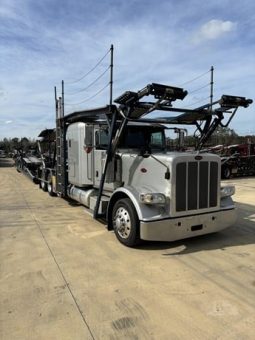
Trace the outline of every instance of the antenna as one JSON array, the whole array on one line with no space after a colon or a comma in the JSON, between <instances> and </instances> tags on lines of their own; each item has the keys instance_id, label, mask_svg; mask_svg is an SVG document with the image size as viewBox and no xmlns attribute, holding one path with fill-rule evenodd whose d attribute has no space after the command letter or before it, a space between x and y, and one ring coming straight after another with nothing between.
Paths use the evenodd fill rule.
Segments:
<instances>
[{"instance_id":1,"label":"antenna","mask_svg":"<svg viewBox=\"0 0 255 340\"><path fill-rule=\"evenodd\" d=\"M214 72L214 68L212 65L210 71L211 72L211 76L210 87L210 110L212 113L213 99L213 92L214 78L213 80Z\"/></svg>"},{"instance_id":2,"label":"antenna","mask_svg":"<svg viewBox=\"0 0 255 340\"><path fill-rule=\"evenodd\" d=\"M64 117L64 80L62 80L62 117Z\"/></svg>"},{"instance_id":3,"label":"antenna","mask_svg":"<svg viewBox=\"0 0 255 340\"><path fill-rule=\"evenodd\" d=\"M110 52L110 107L112 104L113 98L112 100L113 94L113 53L114 49L113 45L111 45Z\"/></svg>"}]
</instances>

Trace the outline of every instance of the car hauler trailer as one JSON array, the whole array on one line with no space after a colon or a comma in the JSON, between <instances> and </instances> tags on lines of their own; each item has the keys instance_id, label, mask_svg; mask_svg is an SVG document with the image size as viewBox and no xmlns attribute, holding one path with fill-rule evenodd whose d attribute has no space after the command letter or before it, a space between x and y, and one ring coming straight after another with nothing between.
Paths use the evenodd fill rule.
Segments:
<instances>
[{"instance_id":1,"label":"car hauler trailer","mask_svg":"<svg viewBox=\"0 0 255 340\"><path fill-rule=\"evenodd\" d=\"M246 107L253 101L244 97L224 96L219 100L192 110L172 107L175 100L183 100L188 93L181 88L152 83L137 92L127 91L115 100L116 105L110 105L90 110L77 111L67 115L63 115L62 98L56 99L55 155L52 161L52 167L43 165L40 180L44 189L48 186L50 193L63 197L70 197L92 210L95 218L104 217L107 221L108 229L114 231L119 241L128 246L134 246L141 240L171 241L219 231L231 225L235 220L235 211L231 196L235 189L231 186L220 187L221 161L217 155L199 152L201 148L218 126L228 126L239 106ZM197 146L194 152L166 152L165 134L166 128L173 125L194 125L197 129ZM164 111L165 117L149 118L145 116L155 111ZM227 123L223 124L224 115L229 115ZM151 101L141 101L146 96L150 96Z\"/></svg>"},{"instance_id":2,"label":"car hauler trailer","mask_svg":"<svg viewBox=\"0 0 255 340\"><path fill-rule=\"evenodd\" d=\"M53 190L52 179L56 178L56 129L46 129L40 132L38 137L40 138L37 142L39 151L41 156L41 166L37 170L37 176L40 186L43 190L48 192L51 196L55 196L55 190Z\"/></svg>"},{"instance_id":3,"label":"car hauler trailer","mask_svg":"<svg viewBox=\"0 0 255 340\"><path fill-rule=\"evenodd\" d=\"M42 163L40 158L36 150L30 150L27 152L23 152L23 150L17 150L13 158L14 158L16 168L18 172L22 172L23 173L30 178L33 182L37 184L41 182L38 179L38 170L41 166Z\"/></svg>"},{"instance_id":4,"label":"car hauler trailer","mask_svg":"<svg viewBox=\"0 0 255 340\"><path fill-rule=\"evenodd\" d=\"M249 141L249 143L241 144L229 145L225 146L223 145L219 145L203 150L204 151L213 153L219 155L221 158L221 179L228 179L234 176L249 176L255 175L255 145Z\"/></svg>"}]
</instances>

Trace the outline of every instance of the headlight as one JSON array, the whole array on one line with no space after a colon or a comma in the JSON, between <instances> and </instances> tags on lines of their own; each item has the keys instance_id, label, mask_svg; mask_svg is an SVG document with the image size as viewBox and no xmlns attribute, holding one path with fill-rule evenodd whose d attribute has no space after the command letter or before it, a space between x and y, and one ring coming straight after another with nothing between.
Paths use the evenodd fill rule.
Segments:
<instances>
[{"instance_id":1,"label":"headlight","mask_svg":"<svg viewBox=\"0 0 255 340\"><path fill-rule=\"evenodd\" d=\"M231 185L232 186L227 186L221 187L221 197L225 197L234 195L235 191L235 186Z\"/></svg>"},{"instance_id":2,"label":"headlight","mask_svg":"<svg viewBox=\"0 0 255 340\"><path fill-rule=\"evenodd\" d=\"M164 194L160 193L141 193L139 197L141 203L148 204L165 204L166 200L166 198Z\"/></svg>"}]
</instances>

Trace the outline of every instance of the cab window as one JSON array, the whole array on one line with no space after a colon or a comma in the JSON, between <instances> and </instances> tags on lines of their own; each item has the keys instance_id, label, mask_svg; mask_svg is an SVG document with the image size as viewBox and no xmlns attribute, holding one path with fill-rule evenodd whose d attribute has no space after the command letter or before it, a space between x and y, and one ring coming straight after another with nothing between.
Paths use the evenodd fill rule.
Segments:
<instances>
[{"instance_id":1,"label":"cab window","mask_svg":"<svg viewBox=\"0 0 255 340\"><path fill-rule=\"evenodd\" d=\"M106 149L108 145L109 135L107 130L105 129L101 129L97 131L96 131L95 135L96 149Z\"/></svg>"},{"instance_id":2,"label":"cab window","mask_svg":"<svg viewBox=\"0 0 255 340\"><path fill-rule=\"evenodd\" d=\"M157 131L159 132L153 132L151 133L150 144L151 148L162 149L162 148L164 144L163 135L161 131Z\"/></svg>"}]
</instances>

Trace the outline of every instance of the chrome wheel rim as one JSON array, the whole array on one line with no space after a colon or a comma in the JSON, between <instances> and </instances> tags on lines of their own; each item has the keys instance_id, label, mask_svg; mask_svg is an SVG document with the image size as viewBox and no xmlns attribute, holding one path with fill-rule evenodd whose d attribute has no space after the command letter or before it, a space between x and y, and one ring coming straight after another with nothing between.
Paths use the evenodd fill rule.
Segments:
<instances>
[{"instance_id":1,"label":"chrome wheel rim","mask_svg":"<svg viewBox=\"0 0 255 340\"><path fill-rule=\"evenodd\" d=\"M129 212L123 207L119 207L121 208L118 208L115 214L114 221L114 225L117 232L121 238L126 239L130 236L131 230L131 222Z\"/></svg>"}]
</instances>

